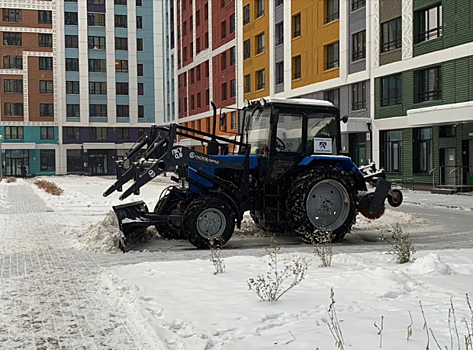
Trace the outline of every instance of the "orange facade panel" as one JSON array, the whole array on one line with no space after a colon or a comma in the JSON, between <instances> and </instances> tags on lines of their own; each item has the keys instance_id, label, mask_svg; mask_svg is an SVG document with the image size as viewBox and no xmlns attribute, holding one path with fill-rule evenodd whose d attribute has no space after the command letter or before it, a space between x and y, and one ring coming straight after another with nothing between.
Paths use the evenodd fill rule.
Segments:
<instances>
[{"instance_id":1,"label":"orange facade panel","mask_svg":"<svg viewBox=\"0 0 473 350\"><path fill-rule=\"evenodd\" d=\"M53 90L49 89L53 86L53 70L40 70L39 63L40 57L28 57L28 93L29 121L40 122L54 122L54 113L48 113L48 109L50 110L54 102L54 97ZM43 106L43 111L41 111L41 104L49 106Z\"/></svg>"},{"instance_id":2,"label":"orange facade panel","mask_svg":"<svg viewBox=\"0 0 473 350\"><path fill-rule=\"evenodd\" d=\"M52 11L43 11L23 9L7 8L2 8L0 11L0 26L9 27L18 27L37 28L41 28L52 29Z\"/></svg>"},{"instance_id":3,"label":"orange facade panel","mask_svg":"<svg viewBox=\"0 0 473 350\"><path fill-rule=\"evenodd\" d=\"M334 64L330 59L329 51L334 47L333 45L339 43L340 32L338 19L327 22L327 4L326 0L314 0L310 1L302 0L292 0L292 17L291 33L292 55L292 89L297 88L323 81L339 77L339 72L338 63ZM300 34L295 32L294 28L296 23L300 18Z\"/></svg>"},{"instance_id":4,"label":"orange facade panel","mask_svg":"<svg viewBox=\"0 0 473 350\"><path fill-rule=\"evenodd\" d=\"M270 69L269 24L269 0L263 1L264 6L259 7L260 0L244 0L242 5L244 16L249 13L249 21L246 25L244 18L243 35L243 53L244 57L243 64L243 69L244 99L255 99L270 95L269 84ZM245 46L250 51L245 53Z\"/></svg>"}]
</instances>

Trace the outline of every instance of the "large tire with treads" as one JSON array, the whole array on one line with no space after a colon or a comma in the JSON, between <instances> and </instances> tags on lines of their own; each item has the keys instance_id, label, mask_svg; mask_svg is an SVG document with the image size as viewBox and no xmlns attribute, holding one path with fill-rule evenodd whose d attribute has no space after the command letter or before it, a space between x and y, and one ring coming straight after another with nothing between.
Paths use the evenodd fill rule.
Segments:
<instances>
[{"instance_id":1,"label":"large tire with treads","mask_svg":"<svg viewBox=\"0 0 473 350\"><path fill-rule=\"evenodd\" d=\"M296 178L289 192L287 205L294 230L299 234L304 236L313 234L315 230L331 231L333 236L333 240L341 240L350 231L352 226L355 222L358 209L358 193L355 184L348 174L338 168L326 165L315 168L308 169Z\"/></svg>"},{"instance_id":2,"label":"large tire with treads","mask_svg":"<svg viewBox=\"0 0 473 350\"><path fill-rule=\"evenodd\" d=\"M215 244L222 246L231 238L235 228L235 214L233 209L226 201L214 196L203 196L196 199L190 203L185 212L185 228L187 232L187 237L190 243L200 249L209 249L211 241L214 240Z\"/></svg>"},{"instance_id":3,"label":"large tire with treads","mask_svg":"<svg viewBox=\"0 0 473 350\"><path fill-rule=\"evenodd\" d=\"M159 200L155 207L154 212L160 214L164 215L168 215L176 213L178 206L182 199L174 196L171 191ZM175 226L170 223L164 222L166 223L160 223L155 225L155 227L161 236L166 239L186 239L186 235L184 227L179 227Z\"/></svg>"}]
</instances>

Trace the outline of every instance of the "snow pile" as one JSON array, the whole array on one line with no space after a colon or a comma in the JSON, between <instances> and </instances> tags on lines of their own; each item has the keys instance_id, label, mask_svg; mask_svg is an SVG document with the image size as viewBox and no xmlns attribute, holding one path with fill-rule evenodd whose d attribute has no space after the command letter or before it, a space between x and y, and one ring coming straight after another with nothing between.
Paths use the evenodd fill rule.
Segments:
<instances>
[{"instance_id":1,"label":"snow pile","mask_svg":"<svg viewBox=\"0 0 473 350\"><path fill-rule=\"evenodd\" d=\"M426 256L415 260L414 264L410 267L409 271L420 274L429 275L429 274L434 275L453 275L454 271L450 267L449 265L442 262L439 255L434 253L430 253Z\"/></svg>"},{"instance_id":2,"label":"snow pile","mask_svg":"<svg viewBox=\"0 0 473 350\"><path fill-rule=\"evenodd\" d=\"M354 230L359 230L388 229L392 228L394 224L398 223L403 226L412 226L421 225L427 223L427 220L408 213L398 212L390 209L386 209L384 215L380 218L375 220L371 220L367 218L360 214L356 217L356 223L353 227Z\"/></svg>"},{"instance_id":3,"label":"snow pile","mask_svg":"<svg viewBox=\"0 0 473 350\"><path fill-rule=\"evenodd\" d=\"M254 222L249 213L250 212L246 212L241 223L241 229L235 228L234 236L235 235L251 236L256 237L264 237L271 236L271 234L269 234L256 226Z\"/></svg>"},{"instance_id":4,"label":"snow pile","mask_svg":"<svg viewBox=\"0 0 473 350\"><path fill-rule=\"evenodd\" d=\"M92 225L84 232L80 232L76 231L78 241L84 245L89 251L104 253L115 253L120 251L119 246L122 239L122 234L119 228L118 220L115 214L111 210L105 217L104 219L96 224Z\"/></svg>"}]
</instances>

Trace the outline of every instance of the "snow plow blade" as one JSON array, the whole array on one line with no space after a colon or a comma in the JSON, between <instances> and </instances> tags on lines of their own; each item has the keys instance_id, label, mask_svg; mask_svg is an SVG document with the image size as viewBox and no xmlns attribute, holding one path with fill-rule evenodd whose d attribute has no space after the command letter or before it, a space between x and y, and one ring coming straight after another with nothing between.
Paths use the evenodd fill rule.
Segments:
<instances>
[{"instance_id":1,"label":"snow plow blade","mask_svg":"<svg viewBox=\"0 0 473 350\"><path fill-rule=\"evenodd\" d=\"M132 241L137 240L143 236L147 227L161 223L166 222L183 225L183 215L160 215L153 212L149 212L147 205L142 201L140 201L114 206L112 207L117 217L120 229L123 234L123 239L119 248L126 252L126 245Z\"/></svg>"}]
</instances>

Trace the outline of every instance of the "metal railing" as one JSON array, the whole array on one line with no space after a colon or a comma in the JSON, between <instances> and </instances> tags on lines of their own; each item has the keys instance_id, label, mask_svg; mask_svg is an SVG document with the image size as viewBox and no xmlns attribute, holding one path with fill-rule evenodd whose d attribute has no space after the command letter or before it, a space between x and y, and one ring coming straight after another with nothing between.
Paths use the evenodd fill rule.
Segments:
<instances>
[{"instance_id":1,"label":"metal railing","mask_svg":"<svg viewBox=\"0 0 473 350\"><path fill-rule=\"evenodd\" d=\"M439 166L430 170L429 173L432 177L432 183L433 187L440 186L444 186L461 187L467 186L465 179L467 178L467 173L473 172L473 166Z\"/></svg>"}]
</instances>

